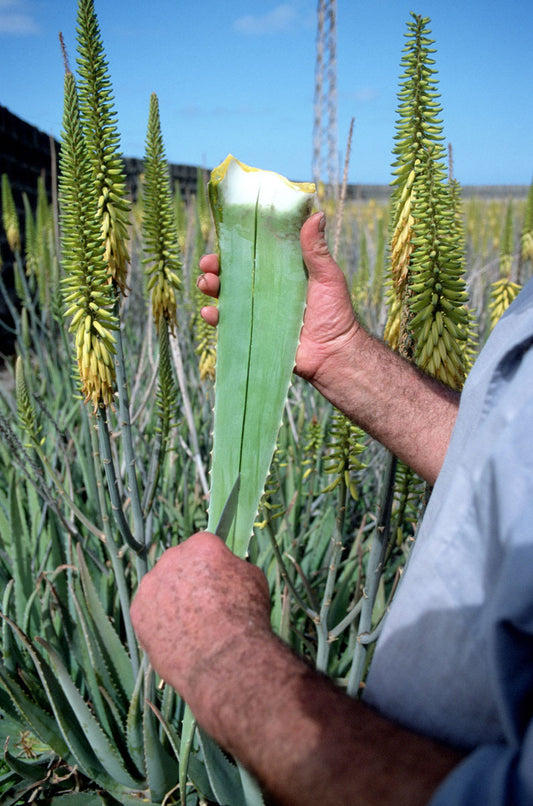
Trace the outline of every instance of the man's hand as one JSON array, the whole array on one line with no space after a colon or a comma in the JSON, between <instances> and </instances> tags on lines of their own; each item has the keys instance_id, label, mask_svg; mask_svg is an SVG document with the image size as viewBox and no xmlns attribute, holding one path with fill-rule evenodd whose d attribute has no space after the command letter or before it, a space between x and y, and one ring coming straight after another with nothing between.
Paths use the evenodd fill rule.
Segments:
<instances>
[{"instance_id":1,"label":"man's hand","mask_svg":"<svg viewBox=\"0 0 533 806\"><path fill-rule=\"evenodd\" d=\"M207 688L204 676L209 674L225 652L234 653L251 638L271 638L269 593L266 578L257 567L236 557L217 536L207 532L200 532L165 552L152 570L143 578L131 608L132 623L141 644L159 675L179 691L193 709L202 710L201 695Z\"/></svg>"}]
</instances>

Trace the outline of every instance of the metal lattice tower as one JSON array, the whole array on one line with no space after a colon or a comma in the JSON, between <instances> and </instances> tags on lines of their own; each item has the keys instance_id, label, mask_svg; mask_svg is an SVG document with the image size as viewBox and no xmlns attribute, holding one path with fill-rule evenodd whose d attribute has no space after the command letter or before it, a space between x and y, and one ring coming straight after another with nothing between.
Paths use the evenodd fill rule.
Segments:
<instances>
[{"instance_id":1,"label":"metal lattice tower","mask_svg":"<svg viewBox=\"0 0 533 806\"><path fill-rule=\"evenodd\" d=\"M336 22L336 0L318 0L315 81L313 144L313 157L312 172L315 183L325 182L329 189L330 195L334 195L338 186L339 173L338 162L337 95Z\"/></svg>"}]
</instances>

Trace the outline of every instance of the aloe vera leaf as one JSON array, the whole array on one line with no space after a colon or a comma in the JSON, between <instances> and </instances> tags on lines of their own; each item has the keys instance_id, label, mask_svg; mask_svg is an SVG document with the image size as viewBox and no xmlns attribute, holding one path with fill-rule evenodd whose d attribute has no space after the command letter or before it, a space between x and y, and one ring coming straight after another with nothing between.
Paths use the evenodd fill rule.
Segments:
<instances>
[{"instance_id":1,"label":"aloe vera leaf","mask_svg":"<svg viewBox=\"0 0 533 806\"><path fill-rule=\"evenodd\" d=\"M9 490L10 510L10 539L11 557L13 564L13 577L15 581L15 605L16 619L18 623L22 622L26 603L34 588L31 570L31 558L33 554L26 520L21 511L18 497L21 489L17 482L16 475L13 474ZM21 492L24 493L24 487Z\"/></svg>"},{"instance_id":2,"label":"aloe vera leaf","mask_svg":"<svg viewBox=\"0 0 533 806\"><path fill-rule=\"evenodd\" d=\"M181 805L185 806L185 797L189 763L191 759L191 752L194 738L196 731L196 721L188 705L184 711L181 728L179 755L179 782L181 797Z\"/></svg>"},{"instance_id":3,"label":"aloe vera leaf","mask_svg":"<svg viewBox=\"0 0 533 806\"><path fill-rule=\"evenodd\" d=\"M307 278L300 247L299 232L312 204L314 185L293 183L270 171L260 171L244 165L230 156L212 172L209 184L209 197L215 223L220 258L221 290L219 302L220 323L218 328L213 446L208 529L214 532L236 478L241 475L237 512L228 538L228 546L241 557L246 555L257 511L272 458L293 369L305 305Z\"/></svg>"},{"instance_id":4,"label":"aloe vera leaf","mask_svg":"<svg viewBox=\"0 0 533 806\"><path fill-rule=\"evenodd\" d=\"M128 751L136 766L146 776L144 756L143 727L142 722L143 716L143 712L141 700L145 670L142 665L139 670L130 702L126 722L126 729L127 745Z\"/></svg>"},{"instance_id":5,"label":"aloe vera leaf","mask_svg":"<svg viewBox=\"0 0 533 806\"><path fill-rule=\"evenodd\" d=\"M81 748L85 758L81 764L82 768L89 762L88 774L103 785L109 787L111 781L115 782L113 788L125 787L135 790L140 789L140 782L130 775L112 742L106 735L88 707L59 656L51 645L41 639L35 639L44 647L50 659L54 677L69 705L75 720L74 724L66 718L66 708L58 709L59 701L53 701L54 713L75 756ZM51 678L50 674L45 674L42 678L50 685ZM88 747L95 756L92 762L87 751ZM96 769L93 762L98 762ZM42 668L46 672L46 666Z\"/></svg>"},{"instance_id":6,"label":"aloe vera leaf","mask_svg":"<svg viewBox=\"0 0 533 806\"><path fill-rule=\"evenodd\" d=\"M254 778L244 766L238 762L237 765L241 781L246 806L264 806L264 801L262 793L258 784Z\"/></svg>"},{"instance_id":7,"label":"aloe vera leaf","mask_svg":"<svg viewBox=\"0 0 533 806\"><path fill-rule=\"evenodd\" d=\"M107 665L113 677L114 682L118 689L123 692L128 701L131 697L135 683L131 662L119 636L114 628L103 607L86 564L81 548L78 546L77 557L85 600L96 630L100 643L100 648L107 660Z\"/></svg>"},{"instance_id":8,"label":"aloe vera leaf","mask_svg":"<svg viewBox=\"0 0 533 806\"><path fill-rule=\"evenodd\" d=\"M10 672L15 672L16 668L16 663L17 649L10 629L6 621L2 620L2 659L4 667ZM9 611L9 602L14 586L14 579L10 579L6 585L2 598L2 612L7 614Z\"/></svg>"},{"instance_id":9,"label":"aloe vera leaf","mask_svg":"<svg viewBox=\"0 0 533 806\"><path fill-rule=\"evenodd\" d=\"M27 782L35 783L46 780L47 776L47 768L52 760L52 754L48 754L45 758L41 757L36 761L26 761L18 757L14 756L6 749L4 749L3 758L10 769L16 773Z\"/></svg>"},{"instance_id":10,"label":"aloe vera leaf","mask_svg":"<svg viewBox=\"0 0 533 806\"><path fill-rule=\"evenodd\" d=\"M3 688L8 694L21 716L22 724L20 729L29 729L38 737L41 742L50 746L57 755L65 759L74 762L74 758L70 756L68 746L64 740L54 719L38 705L30 699L19 684L2 670L0 666L0 680ZM10 716L13 721L17 721L17 714L6 706L1 696L0 699L3 709Z\"/></svg>"},{"instance_id":11,"label":"aloe vera leaf","mask_svg":"<svg viewBox=\"0 0 533 806\"><path fill-rule=\"evenodd\" d=\"M117 744L121 749L125 744L125 737L122 722L122 713L127 705L121 701L117 695L117 691L109 677L106 661L100 651L78 597L73 589L71 598L77 617L79 639L77 645L77 649L80 654L81 665L84 671L87 695L90 699L93 712L106 733L113 736Z\"/></svg>"},{"instance_id":12,"label":"aloe vera leaf","mask_svg":"<svg viewBox=\"0 0 533 806\"><path fill-rule=\"evenodd\" d=\"M191 754L188 759L187 776L204 799L212 801L214 796L210 786L208 776L204 765L196 756ZM176 732L170 723L156 707L150 701L148 704L160 722L167 738L176 758L179 758L180 740ZM181 790L185 792L186 786Z\"/></svg>"},{"instance_id":13,"label":"aloe vera leaf","mask_svg":"<svg viewBox=\"0 0 533 806\"><path fill-rule=\"evenodd\" d=\"M244 796L238 769L227 757L207 733L198 728L197 733L206 769L213 792L218 803L236 806L247 806Z\"/></svg>"},{"instance_id":14,"label":"aloe vera leaf","mask_svg":"<svg viewBox=\"0 0 533 806\"><path fill-rule=\"evenodd\" d=\"M143 715L143 730L144 760L151 798L159 803L176 785L179 775L179 762L167 752L160 739L157 718L149 703L155 698L155 683L152 671L148 669L145 673Z\"/></svg>"}]
</instances>

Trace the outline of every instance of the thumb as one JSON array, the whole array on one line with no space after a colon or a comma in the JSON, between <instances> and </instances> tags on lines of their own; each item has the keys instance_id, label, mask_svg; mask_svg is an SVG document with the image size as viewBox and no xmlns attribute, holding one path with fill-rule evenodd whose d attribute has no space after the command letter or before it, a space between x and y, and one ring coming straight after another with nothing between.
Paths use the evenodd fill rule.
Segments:
<instances>
[{"instance_id":1,"label":"thumb","mask_svg":"<svg viewBox=\"0 0 533 806\"><path fill-rule=\"evenodd\" d=\"M320 281L330 279L340 270L334 260L329 251L325 237L326 217L324 213L318 212L309 217L302 226L300 238L302 253L310 278Z\"/></svg>"}]
</instances>

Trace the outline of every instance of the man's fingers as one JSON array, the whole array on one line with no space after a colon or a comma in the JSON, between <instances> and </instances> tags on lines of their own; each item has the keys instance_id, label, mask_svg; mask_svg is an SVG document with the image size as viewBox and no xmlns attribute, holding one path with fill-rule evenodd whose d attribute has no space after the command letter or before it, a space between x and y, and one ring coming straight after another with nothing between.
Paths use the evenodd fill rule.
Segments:
<instances>
[{"instance_id":1,"label":"man's fingers","mask_svg":"<svg viewBox=\"0 0 533 806\"><path fill-rule=\"evenodd\" d=\"M210 272L199 275L197 282L197 286L201 292L210 297L218 297L220 289L220 279L218 275Z\"/></svg>"},{"instance_id":2,"label":"man's fingers","mask_svg":"<svg viewBox=\"0 0 533 806\"><path fill-rule=\"evenodd\" d=\"M201 309L200 314L206 323L214 328L218 325L219 315L218 309L214 306L206 306Z\"/></svg>"},{"instance_id":3,"label":"man's fingers","mask_svg":"<svg viewBox=\"0 0 533 806\"><path fill-rule=\"evenodd\" d=\"M211 253L202 256L199 261L199 266L202 271L207 273L218 274L220 269L219 261L218 257L215 253Z\"/></svg>"}]
</instances>

